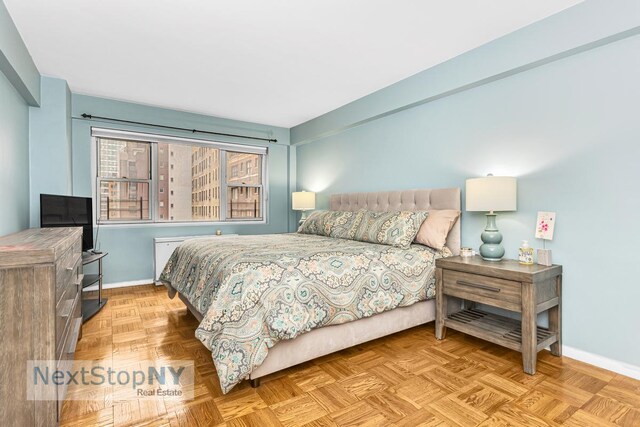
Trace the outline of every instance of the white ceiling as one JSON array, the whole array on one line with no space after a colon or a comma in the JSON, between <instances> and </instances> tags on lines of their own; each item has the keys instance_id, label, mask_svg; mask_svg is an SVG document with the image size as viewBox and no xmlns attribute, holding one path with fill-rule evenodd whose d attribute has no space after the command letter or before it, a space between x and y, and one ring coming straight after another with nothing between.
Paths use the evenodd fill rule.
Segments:
<instances>
[{"instance_id":1,"label":"white ceiling","mask_svg":"<svg viewBox=\"0 0 640 427\"><path fill-rule=\"evenodd\" d=\"M4 0L41 74L66 79L74 92L253 122L290 127L313 118L580 2L575 0L197 0Z\"/></svg>"}]
</instances>

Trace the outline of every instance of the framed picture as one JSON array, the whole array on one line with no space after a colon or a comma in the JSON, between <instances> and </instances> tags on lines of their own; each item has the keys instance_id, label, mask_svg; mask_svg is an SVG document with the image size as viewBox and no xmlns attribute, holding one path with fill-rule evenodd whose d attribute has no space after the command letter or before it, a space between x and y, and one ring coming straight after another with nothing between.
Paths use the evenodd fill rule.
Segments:
<instances>
[{"instance_id":1,"label":"framed picture","mask_svg":"<svg viewBox=\"0 0 640 427\"><path fill-rule=\"evenodd\" d=\"M536 229L535 237L541 239L548 240L552 240L555 226L556 212L538 212L537 218Z\"/></svg>"}]
</instances>

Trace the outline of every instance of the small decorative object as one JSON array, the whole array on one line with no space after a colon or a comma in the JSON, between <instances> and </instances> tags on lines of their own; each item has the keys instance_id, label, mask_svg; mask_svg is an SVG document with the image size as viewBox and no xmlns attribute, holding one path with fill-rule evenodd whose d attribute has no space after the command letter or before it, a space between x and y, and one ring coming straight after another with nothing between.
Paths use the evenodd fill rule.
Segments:
<instances>
[{"instance_id":1,"label":"small decorative object","mask_svg":"<svg viewBox=\"0 0 640 427\"><path fill-rule=\"evenodd\" d=\"M543 249L537 249L538 264L548 266L552 266L552 254L551 250L545 247L546 240L552 240L555 228L556 212L538 212L535 237L543 240Z\"/></svg>"},{"instance_id":2,"label":"small decorative object","mask_svg":"<svg viewBox=\"0 0 640 427\"><path fill-rule=\"evenodd\" d=\"M217 230L216 231L216 235L218 236L222 235L222 231L219 229Z\"/></svg>"},{"instance_id":3,"label":"small decorative object","mask_svg":"<svg viewBox=\"0 0 640 427\"><path fill-rule=\"evenodd\" d=\"M500 261L504 255L505 251L502 245L502 235L498 229L496 223L496 215L493 211L516 211L517 191L516 178L510 177L498 177L490 174L486 177L469 179L466 180L466 211L482 211L486 212L487 222L485 229L481 236L483 243L480 247L480 254L484 260L491 261Z\"/></svg>"},{"instance_id":4,"label":"small decorative object","mask_svg":"<svg viewBox=\"0 0 640 427\"><path fill-rule=\"evenodd\" d=\"M310 192L303 191L299 192L292 192L292 209L302 211L301 220L300 218L299 225L300 225L306 220L307 216L307 211L315 209L315 192Z\"/></svg>"},{"instance_id":5,"label":"small decorative object","mask_svg":"<svg viewBox=\"0 0 640 427\"><path fill-rule=\"evenodd\" d=\"M537 252L537 256L538 264L546 266L552 266L552 257L551 250L549 249L538 249Z\"/></svg>"},{"instance_id":6,"label":"small decorative object","mask_svg":"<svg viewBox=\"0 0 640 427\"><path fill-rule=\"evenodd\" d=\"M467 247L462 247L460 250L460 256L464 258L471 257L472 257L475 255L475 251L471 248Z\"/></svg>"},{"instance_id":7,"label":"small decorative object","mask_svg":"<svg viewBox=\"0 0 640 427\"><path fill-rule=\"evenodd\" d=\"M519 249L519 260L520 264L529 265L534 264L534 250L529 244L527 240L523 240L520 248Z\"/></svg>"},{"instance_id":8,"label":"small decorative object","mask_svg":"<svg viewBox=\"0 0 640 427\"><path fill-rule=\"evenodd\" d=\"M537 219L537 224L535 236L537 238L545 240L552 240L554 232L555 224L556 212L538 212Z\"/></svg>"}]
</instances>

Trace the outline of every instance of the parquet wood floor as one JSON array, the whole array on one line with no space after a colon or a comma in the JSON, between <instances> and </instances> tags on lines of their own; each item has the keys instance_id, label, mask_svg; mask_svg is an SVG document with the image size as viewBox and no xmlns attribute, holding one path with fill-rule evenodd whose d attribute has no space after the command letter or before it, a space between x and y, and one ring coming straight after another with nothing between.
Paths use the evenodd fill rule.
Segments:
<instances>
[{"instance_id":1,"label":"parquet wood floor","mask_svg":"<svg viewBox=\"0 0 640 427\"><path fill-rule=\"evenodd\" d=\"M83 337L78 344L76 358L109 360L194 359L196 368L195 400L177 403L169 400L118 401L107 388L93 400L67 400L64 404L61 426L105 425L176 426L427 426L536 426L556 425L577 426L640 426L640 381L635 380L567 358L555 358L545 351L539 354L538 373L532 377L522 372L520 354L452 331L446 340L435 341L433 324L415 328L306 363L263 379L261 386L253 390L245 381L227 395L221 394L210 352L193 336L197 323L179 299L169 300L164 288L151 285L105 291L109 299L107 306L84 326ZM71 386L69 393L79 392Z\"/></svg>"}]
</instances>

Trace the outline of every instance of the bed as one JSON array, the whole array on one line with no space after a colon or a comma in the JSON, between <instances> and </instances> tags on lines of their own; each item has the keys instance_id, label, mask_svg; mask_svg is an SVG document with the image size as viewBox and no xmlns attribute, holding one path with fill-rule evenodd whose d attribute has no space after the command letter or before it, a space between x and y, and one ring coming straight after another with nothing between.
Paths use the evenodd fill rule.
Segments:
<instances>
[{"instance_id":1,"label":"bed","mask_svg":"<svg viewBox=\"0 0 640 427\"><path fill-rule=\"evenodd\" d=\"M460 247L460 224L458 220L449 233L445 250L438 251L419 245L406 249L329 237L304 235L299 233L240 237L223 241L194 240L186 242L175 250L161 277L172 299L177 294L200 323L196 335L212 352L222 389L225 393L246 377L256 387L262 377L309 360L435 320L434 285L435 258L458 254ZM378 212L460 209L460 189L453 188L409 190L390 192L338 194L330 196L330 210L355 212L362 209ZM365 281L360 286L357 295L349 294L345 282ZM325 286L320 292L319 287L307 286L309 277Z\"/></svg>"}]
</instances>

